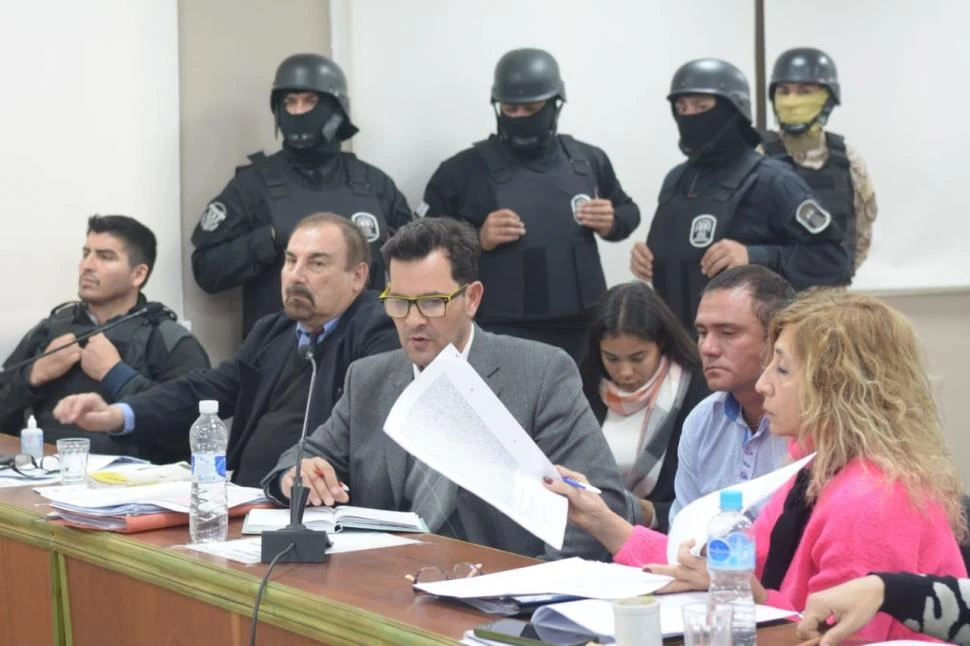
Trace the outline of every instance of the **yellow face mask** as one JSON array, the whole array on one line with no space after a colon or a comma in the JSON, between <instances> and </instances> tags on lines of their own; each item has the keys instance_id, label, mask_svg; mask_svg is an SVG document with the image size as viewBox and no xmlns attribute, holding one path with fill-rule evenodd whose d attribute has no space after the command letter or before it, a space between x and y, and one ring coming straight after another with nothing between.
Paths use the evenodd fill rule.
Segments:
<instances>
[{"instance_id":1,"label":"yellow face mask","mask_svg":"<svg viewBox=\"0 0 970 646\"><path fill-rule=\"evenodd\" d=\"M830 94L825 87L807 94L775 94L774 107L778 119L782 124L795 125L800 125L809 123L817 117L828 100ZM815 123L806 134L811 135L817 135L821 130L823 124Z\"/></svg>"}]
</instances>

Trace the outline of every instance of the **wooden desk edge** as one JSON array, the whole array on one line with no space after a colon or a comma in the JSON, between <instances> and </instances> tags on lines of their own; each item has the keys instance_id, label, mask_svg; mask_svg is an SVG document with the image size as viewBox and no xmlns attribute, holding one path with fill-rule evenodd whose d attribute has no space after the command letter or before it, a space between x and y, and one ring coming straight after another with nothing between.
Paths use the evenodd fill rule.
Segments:
<instances>
[{"instance_id":1,"label":"wooden desk edge","mask_svg":"<svg viewBox=\"0 0 970 646\"><path fill-rule=\"evenodd\" d=\"M142 543L120 534L76 529L49 523L35 514L16 506L0 503L0 535L35 546L50 549L66 557L74 558L175 592L243 616L251 616L260 577L216 565L180 552L176 549ZM455 644L454 639L323 597L269 581L260 609L260 620L311 639L327 639L340 643L404 643Z\"/></svg>"}]
</instances>

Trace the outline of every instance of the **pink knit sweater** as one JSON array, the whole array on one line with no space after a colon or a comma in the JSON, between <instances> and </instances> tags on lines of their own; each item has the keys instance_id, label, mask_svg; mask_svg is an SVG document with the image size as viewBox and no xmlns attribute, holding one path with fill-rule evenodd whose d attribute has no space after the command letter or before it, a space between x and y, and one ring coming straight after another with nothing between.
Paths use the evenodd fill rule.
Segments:
<instances>
[{"instance_id":1,"label":"pink knit sweater","mask_svg":"<svg viewBox=\"0 0 970 646\"><path fill-rule=\"evenodd\" d=\"M929 500L913 505L901 484L885 480L879 468L872 463L855 460L845 467L825 488L819 497L780 589L768 591L767 605L801 611L808 595L873 571L899 571L965 577L967 571L942 506ZM639 566L649 563L666 563L667 536L637 525L633 534L613 558L618 563ZM781 513L785 499L794 482L794 478L774 494L762 510L754 525L757 557L756 574L761 577L768 551L771 531ZM927 639L884 614L879 614L857 634L860 638L875 640L904 639Z\"/></svg>"}]
</instances>

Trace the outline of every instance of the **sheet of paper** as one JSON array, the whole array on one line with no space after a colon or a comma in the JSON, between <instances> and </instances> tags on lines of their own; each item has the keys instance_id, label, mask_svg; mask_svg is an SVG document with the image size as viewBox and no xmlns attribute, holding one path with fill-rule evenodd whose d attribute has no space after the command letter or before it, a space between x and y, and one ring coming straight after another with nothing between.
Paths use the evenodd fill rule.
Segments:
<instances>
[{"instance_id":1,"label":"sheet of paper","mask_svg":"<svg viewBox=\"0 0 970 646\"><path fill-rule=\"evenodd\" d=\"M419 541L381 532L361 531L345 531L329 535L333 546L326 553L332 554L390 547L418 543ZM220 542L197 544L188 544L177 547L194 550L247 564L258 564L261 559L261 537L250 537Z\"/></svg>"},{"instance_id":2,"label":"sheet of paper","mask_svg":"<svg viewBox=\"0 0 970 646\"><path fill-rule=\"evenodd\" d=\"M533 623L561 629L579 628L598 635L611 638L615 636L614 616L611 602L597 599L585 599L543 606L536 610L532 618ZM706 603L708 596L706 592L687 593L656 596L660 603L661 630L664 637L681 636L683 632L682 607L689 603ZM792 616L793 612L756 604L755 615L757 623L763 623Z\"/></svg>"},{"instance_id":3,"label":"sheet of paper","mask_svg":"<svg viewBox=\"0 0 970 646\"><path fill-rule=\"evenodd\" d=\"M700 549L706 542L709 522L720 510L720 490L698 498L679 511L672 522L668 536L667 558L669 563L676 563L679 546L685 541L693 538L696 542L695 550L698 555ZM769 497L792 477L814 457L814 453L800 460L754 479L736 484L726 488L741 491L745 512Z\"/></svg>"},{"instance_id":4,"label":"sheet of paper","mask_svg":"<svg viewBox=\"0 0 970 646\"><path fill-rule=\"evenodd\" d=\"M562 548L567 518L568 503L565 498L551 492L543 486L543 477L559 478L553 465L469 363L465 361L453 346L449 346L407 387L392 407L384 426L385 432L408 452L461 487L475 494L501 511L524 528L556 549Z\"/></svg>"},{"instance_id":5,"label":"sheet of paper","mask_svg":"<svg viewBox=\"0 0 970 646\"><path fill-rule=\"evenodd\" d=\"M475 636L473 630L467 630L463 635L462 641L457 642L463 646L508 646L504 643L486 639Z\"/></svg>"},{"instance_id":6,"label":"sheet of paper","mask_svg":"<svg viewBox=\"0 0 970 646\"><path fill-rule=\"evenodd\" d=\"M90 473L89 477L93 482L90 486L140 486L162 482L191 481L191 466L185 461L171 464L159 465L130 463L126 464L113 464L103 469Z\"/></svg>"},{"instance_id":7,"label":"sheet of paper","mask_svg":"<svg viewBox=\"0 0 970 646\"><path fill-rule=\"evenodd\" d=\"M481 598L536 594L560 594L586 598L610 599L641 595L654 592L670 581L670 577L645 572L640 569L612 563L595 562L575 557L481 576L416 585L417 589L443 597L462 598Z\"/></svg>"},{"instance_id":8,"label":"sheet of paper","mask_svg":"<svg viewBox=\"0 0 970 646\"><path fill-rule=\"evenodd\" d=\"M79 486L40 487L35 490L49 500L74 510L90 510L105 509L117 513L119 507L131 506L130 514L140 510L143 514L152 506L173 511L188 513L190 509L190 482L183 481L133 487L119 487L91 488ZM229 483L227 487L227 497L229 507L265 500L261 489L250 487L242 487Z\"/></svg>"}]
</instances>

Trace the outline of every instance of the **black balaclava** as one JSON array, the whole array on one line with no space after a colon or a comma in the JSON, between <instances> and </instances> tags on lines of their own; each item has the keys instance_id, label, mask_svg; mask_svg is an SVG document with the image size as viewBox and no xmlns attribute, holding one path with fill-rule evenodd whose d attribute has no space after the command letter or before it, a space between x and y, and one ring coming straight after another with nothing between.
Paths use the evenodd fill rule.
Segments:
<instances>
[{"instance_id":1,"label":"black balaclava","mask_svg":"<svg viewBox=\"0 0 970 646\"><path fill-rule=\"evenodd\" d=\"M743 118L734 106L718 97L716 106L704 112L692 115L681 115L673 111L680 135L680 150L689 157L691 162L703 165L718 165L733 158L746 148L751 147L751 143L744 135L744 125Z\"/></svg>"},{"instance_id":2,"label":"black balaclava","mask_svg":"<svg viewBox=\"0 0 970 646\"><path fill-rule=\"evenodd\" d=\"M528 156L541 154L552 142L556 133L557 120L559 112L559 106L551 99L544 107L534 114L526 117L512 118L501 112L500 106L496 106L497 112L497 126L500 139L506 142L514 151Z\"/></svg>"},{"instance_id":3,"label":"black balaclava","mask_svg":"<svg viewBox=\"0 0 970 646\"><path fill-rule=\"evenodd\" d=\"M285 156L299 165L317 166L339 151L341 142L336 133L345 120L343 112L335 98L327 94L321 94L317 104L312 110L296 116L287 112L281 99L277 108L278 126L284 137L283 148Z\"/></svg>"}]
</instances>

